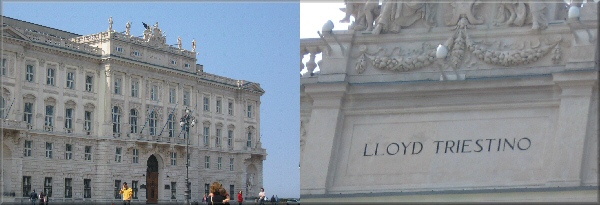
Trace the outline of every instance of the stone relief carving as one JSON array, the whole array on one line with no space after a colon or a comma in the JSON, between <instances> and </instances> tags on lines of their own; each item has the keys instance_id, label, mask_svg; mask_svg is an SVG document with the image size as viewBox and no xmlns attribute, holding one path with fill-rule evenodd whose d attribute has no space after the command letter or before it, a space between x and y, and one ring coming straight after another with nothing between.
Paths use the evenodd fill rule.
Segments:
<instances>
[{"instance_id":1,"label":"stone relief carving","mask_svg":"<svg viewBox=\"0 0 600 205\"><path fill-rule=\"evenodd\" d=\"M378 3L378 1L374 0L363 0L359 1L346 1L346 8L339 9L346 13L346 16L339 22L345 23L350 22L349 17L352 16L355 18L355 22L352 23L350 27L355 30L360 31L366 30L370 31L373 30L373 24L375 20L379 14L380 10Z\"/></svg>"},{"instance_id":2,"label":"stone relief carving","mask_svg":"<svg viewBox=\"0 0 600 205\"><path fill-rule=\"evenodd\" d=\"M373 34L386 33L399 33L402 27L412 26L417 20L423 19L426 27L431 28L435 25L434 21L436 12L433 11L438 3L425 3L408 1L410 2L403 2L395 0L387 0L382 3L381 13L376 20L376 25L373 31Z\"/></svg>"},{"instance_id":3,"label":"stone relief carving","mask_svg":"<svg viewBox=\"0 0 600 205\"><path fill-rule=\"evenodd\" d=\"M546 17L546 4L542 2L534 2L516 1L506 1L502 2L499 6L495 24L501 26L522 26L526 23L531 22L533 30L541 30L546 29L548 25L548 21Z\"/></svg>"},{"instance_id":4,"label":"stone relief carving","mask_svg":"<svg viewBox=\"0 0 600 205\"><path fill-rule=\"evenodd\" d=\"M477 6L481 4L475 0L464 0L461 2L453 2L449 4L453 7L452 15L451 18L446 20L446 25L448 26L457 25L461 17L462 16L463 16L467 19L469 23L474 25L478 24L482 24L484 23L483 19L476 18L473 11L477 9Z\"/></svg>"},{"instance_id":5,"label":"stone relief carving","mask_svg":"<svg viewBox=\"0 0 600 205\"><path fill-rule=\"evenodd\" d=\"M560 43L562 39L561 35L553 36L546 36L536 40L526 40L519 43L505 44L497 42L505 46L496 46L499 48L492 48L489 42L478 43L470 38L467 32L469 25L467 18L461 18L457 23L455 33L443 43L448 50L447 63L455 69L466 63L468 68L475 63L471 57L472 56L484 63L505 66L513 66L529 64L537 61L552 51L552 63L558 64L561 58ZM378 69L394 71L408 71L426 67L434 63L436 50L431 44L426 42L422 44L421 49L412 50L405 54L401 51L400 47L394 47L391 52L386 54L388 50L380 47L374 52L369 52L367 45L361 45L357 56L351 56L356 59L355 68L359 74L365 71L368 65L367 61L370 61L372 66ZM380 51L384 51L382 55ZM397 53L395 57L393 53Z\"/></svg>"}]
</instances>

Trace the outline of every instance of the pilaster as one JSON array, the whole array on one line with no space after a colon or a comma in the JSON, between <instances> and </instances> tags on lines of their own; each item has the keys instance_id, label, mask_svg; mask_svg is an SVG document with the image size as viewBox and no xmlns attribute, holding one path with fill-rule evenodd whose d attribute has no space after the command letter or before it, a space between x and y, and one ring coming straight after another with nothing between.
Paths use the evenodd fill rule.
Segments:
<instances>
[{"instance_id":1,"label":"pilaster","mask_svg":"<svg viewBox=\"0 0 600 205\"><path fill-rule=\"evenodd\" d=\"M313 104L310 123L305 143L305 149L302 153L302 159L300 167L301 183L301 194L325 194L327 190L328 179L334 178L329 176L335 163L330 163L333 159L333 154L337 148L334 144L337 138L341 136L341 122L343 122L343 117L341 108L343 100L349 87L348 83L333 83L331 84L322 84L306 85L305 91L313 100Z\"/></svg>"}]
</instances>

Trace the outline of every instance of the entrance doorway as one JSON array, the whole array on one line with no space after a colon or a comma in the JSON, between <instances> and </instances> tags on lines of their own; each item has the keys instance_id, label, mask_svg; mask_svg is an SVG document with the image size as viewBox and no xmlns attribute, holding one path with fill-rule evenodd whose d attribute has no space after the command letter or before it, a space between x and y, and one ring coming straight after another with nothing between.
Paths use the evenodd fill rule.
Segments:
<instances>
[{"instance_id":1,"label":"entrance doorway","mask_svg":"<svg viewBox=\"0 0 600 205\"><path fill-rule=\"evenodd\" d=\"M146 196L147 200L146 203L151 204L156 204L158 201L158 162L157 158L153 155L151 155L148 160L147 163L146 184L147 182L146 191Z\"/></svg>"}]
</instances>

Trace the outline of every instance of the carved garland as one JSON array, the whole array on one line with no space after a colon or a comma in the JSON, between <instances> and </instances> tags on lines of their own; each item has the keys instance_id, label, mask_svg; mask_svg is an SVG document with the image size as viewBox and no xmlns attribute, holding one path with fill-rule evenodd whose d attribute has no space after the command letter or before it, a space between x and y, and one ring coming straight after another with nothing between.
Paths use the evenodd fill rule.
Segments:
<instances>
[{"instance_id":1,"label":"carved garland","mask_svg":"<svg viewBox=\"0 0 600 205\"><path fill-rule=\"evenodd\" d=\"M483 45L476 44L468 35L466 31L468 25L464 24L463 18L461 19L453 36L448 38L444 44L449 49L448 58L451 66L458 68L459 64L463 61L467 50L471 52L476 58L488 64L505 66L526 65L537 61L552 51L553 55L552 60L554 64L558 64L561 59L561 51L558 45L562 40L560 36L556 39L545 38L545 43L527 48L501 51L487 48ZM371 65L377 69L395 71L408 71L423 68L432 64L435 60L436 49L430 49L431 45L423 44L423 51L419 54L393 57L389 55L375 56L384 49L379 48L377 52L370 54L366 46L361 46L359 50L359 57L356 63L355 69L360 73L364 72L367 66L367 58L371 63ZM544 40L540 38L540 43Z\"/></svg>"}]
</instances>

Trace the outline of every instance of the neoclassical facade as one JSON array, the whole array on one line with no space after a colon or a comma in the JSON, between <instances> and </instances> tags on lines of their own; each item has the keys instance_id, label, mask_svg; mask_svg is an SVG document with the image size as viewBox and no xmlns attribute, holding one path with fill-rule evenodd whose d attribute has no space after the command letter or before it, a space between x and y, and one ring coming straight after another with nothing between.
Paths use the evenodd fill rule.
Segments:
<instances>
[{"instance_id":1,"label":"neoclassical facade","mask_svg":"<svg viewBox=\"0 0 600 205\"><path fill-rule=\"evenodd\" d=\"M333 22L325 23L320 38L301 39L300 56L307 60L301 62L301 86L301 196L303 202L574 202L598 202L598 91L599 53L598 34L598 3L575 1L570 5L560 1L439 1L407 1L384 0L381 5L348 1L346 10L355 19L348 30L332 30Z\"/></svg>"},{"instance_id":2,"label":"neoclassical facade","mask_svg":"<svg viewBox=\"0 0 600 205\"><path fill-rule=\"evenodd\" d=\"M254 198L262 184L263 162L267 155L260 142L260 98L265 92L258 83L232 79L204 72L202 65L196 64L196 41L192 42L193 51L183 49L179 38L177 47L167 45L165 37L158 24L147 26L142 38L131 35L129 22L122 33L113 30L111 17L108 31L83 36L3 16L0 114L2 118L2 182L3 202L26 201L26 196L32 190L48 192L53 202L112 202L120 201L118 190L124 181L134 188L133 201L153 203L160 202L180 202L184 200L186 169L186 153L188 158L192 201L200 201L212 182L219 180L232 195L241 190ZM188 107L197 122L187 133L180 125L180 120ZM189 155L186 151L186 143L189 139Z\"/></svg>"}]
</instances>

